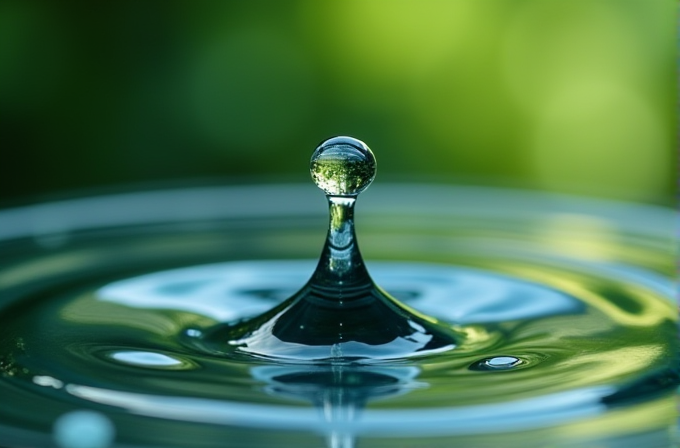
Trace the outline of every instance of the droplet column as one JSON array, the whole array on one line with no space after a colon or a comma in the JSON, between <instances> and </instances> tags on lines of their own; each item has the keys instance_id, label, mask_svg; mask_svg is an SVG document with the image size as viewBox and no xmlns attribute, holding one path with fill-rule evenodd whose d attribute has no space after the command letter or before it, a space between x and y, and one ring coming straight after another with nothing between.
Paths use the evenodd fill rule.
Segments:
<instances>
[{"instance_id":1,"label":"droplet column","mask_svg":"<svg viewBox=\"0 0 680 448\"><path fill-rule=\"evenodd\" d=\"M207 333L204 341L218 352L237 355L244 354L282 361L339 362L370 362L376 360L407 358L450 350L458 344L459 337L452 328L440 324L434 319L421 315L400 303L374 284L362 259L357 242L354 227L354 207L358 195L370 185L376 174L376 163L372 151L362 142L350 137L336 137L325 141L317 147L311 158L310 169L313 180L326 194L329 205L329 227L325 243L315 271L306 285L290 298L262 315L234 325L224 324Z\"/></svg>"}]
</instances>

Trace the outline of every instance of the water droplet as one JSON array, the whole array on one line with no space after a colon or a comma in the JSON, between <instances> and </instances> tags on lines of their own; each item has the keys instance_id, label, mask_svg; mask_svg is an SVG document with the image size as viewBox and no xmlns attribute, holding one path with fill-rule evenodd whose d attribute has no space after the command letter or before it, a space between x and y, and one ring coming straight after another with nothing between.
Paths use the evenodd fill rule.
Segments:
<instances>
[{"instance_id":1,"label":"water droplet","mask_svg":"<svg viewBox=\"0 0 680 448\"><path fill-rule=\"evenodd\" d=\"M370 185L376 175L376 162L373 154L369 147L361 141L350 137L335 137L325 141L317 147L311 158L310 170L314 183L328 195L335 196L356 196Z\"/></svg>"},{"instance_id":2,"label":"water droplet","mask_svg":"<svg viewBox=\"0 0 680 448\"><path fill-rule=\"evenodd\" d=\"M311 160L311 174L315 182L327 195L330 216L326 241L316 268L307 284L293 296L264 314L234 325L224 324L207 331L199 346L213 353L227 354L234 351L261 357L281 359L325 361L394 359L440 352L455 348L458 336L450 326L440 325L436 320L419 316L375 285L367 270L359 250L354 228L354 207L358 194L369 186L375 177L376 163L371 150L361 141L348 137L336 137L325 141L315 151Z\"/></svg>"},{"instance_id":3,"label":"water droplet","mask_svg":"<svg viewBox=\"0 0 680 448\"><path fill-rule=\"evenodd\" d=\"M110 446L114 439L115 435L115 429L113 424L107 417L100 413L87 410L79 410L64 414L55 421L53 429L53 434L55 442L62 448L106 448Z\"/></svg>"},{"instance_id":4,"label":"water droplet","mask_svg":"<svg viewBox=\"0 0 680 448\"><path fill-rule=\"evenodd\" d=\"M481 360L470 366L470 369L475 370L489 371L508 370L516 367L522 364L522 360L519 358L511 356L498 356L496 357L488 358Z\"/></svg>"}]
</instances>

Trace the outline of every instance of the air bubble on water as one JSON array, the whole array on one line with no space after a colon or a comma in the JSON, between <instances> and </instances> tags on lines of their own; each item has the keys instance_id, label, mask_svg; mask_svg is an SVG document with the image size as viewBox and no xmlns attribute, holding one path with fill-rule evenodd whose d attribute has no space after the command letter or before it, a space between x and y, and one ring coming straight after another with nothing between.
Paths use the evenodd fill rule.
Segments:
<instances>
[{"instance_id":1,"label":"air bubble on water","mask_svg":"<svg viewBox=\"0 0 680 448\"><path fill-rule=\"evenodd\" d=\"M203 334L201 330L195 329L187 329L186 331L186 335L190 337L199 337Z\"/></svg>"},{"instance_id":2,"label":"air bubble on water","mask_svg":"<svg viewBox=\"0 0 680 448\"><path fill-rule=\"evenodd\" d=\"M517 365L520 361L519 359L514 357L508 356L502 356L498 357L492 358L486 361L487 365L494 368L506 368L511 367Z\"/></svg>"},{"instance_id":3,"label":"air bubble on water","mask_svg":"<svg viewBox=\"0 0 680 448\"><path fill-rule=\"evenodd\" d=\"M53 436L57 445L62 448L106 448L111 446L115 436L115 428L112 422L104 415L98 412L87 410L77 410L62 415L55 422L53 428Z\"/></svg>"},{"instance_id":4,"label":"air bubble on water","mask_svg":"<svg viewBox=\"0 0 680 448\"><path fill-rule=\"evenodd\" d=\"M179 367L185 364L183 361L167 355L155 352L140 351L132 350L128 350L124 351L114 351L107 356L114 360L124 364L141 367L156 368L174 368Z\"/></svg>"},{"instance_id":5,"label":"air bubble on water","mask_svg":"<svg viewBox=\"0 0 680 448\"><path fill-rule=\"evenodd\" d=\"M492 371L505 370L509 370L514 368L522 364L522 359L512 356L495 356L497 357L486 358L481 360L470 366L470 369L475 370Z\"/></svg>"}]
</instances>

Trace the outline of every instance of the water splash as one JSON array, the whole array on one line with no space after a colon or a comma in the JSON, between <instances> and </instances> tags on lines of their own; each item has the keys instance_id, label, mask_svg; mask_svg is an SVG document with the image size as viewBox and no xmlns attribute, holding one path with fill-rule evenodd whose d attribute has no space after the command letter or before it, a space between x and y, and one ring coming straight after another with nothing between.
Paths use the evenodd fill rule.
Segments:
<instances>
[{"instance_id":1,"label":"water splash","mask_svg":"<svg viewBox=\"0 0 680 448\"><path fill-rule=\"evenodd\" d=\"M388 359L399 359L443 352L453 349L461 338L450 326L440 324L435 318L423 316L399 302L374 283L367 270L358 247L354 224L354 206L358 195L370 185L376 174L376 163L370 148L361 141L348 137L337 137L324 141L312 154L310 171L315 182L326 194L329 206L329 227L326 239L317 267L306 285L289 299L264 314L235 325L227 324L208 330L196 346L211 353L242 353L269 359L298 361L359 361L366 362Z\"/></svg>"}]
</instances>

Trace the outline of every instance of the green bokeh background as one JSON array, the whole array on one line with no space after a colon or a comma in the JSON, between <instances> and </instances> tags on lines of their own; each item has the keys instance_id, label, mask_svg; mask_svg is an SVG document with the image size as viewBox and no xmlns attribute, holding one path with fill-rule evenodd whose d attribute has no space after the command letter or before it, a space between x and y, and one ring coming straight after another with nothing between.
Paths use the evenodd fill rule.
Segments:
<instances>
[{"instance_id":1,"label":"green bokeh background","mask_svg":"<svg viewBox=\"0 0 680 448\"><path fill-rule=\"evenodd\" d=\"M308 158L318 142L332 135L351 135L366 141L378 157L380 182L407 180L509 185L631 200L670 202L674 196L676 164L676 2L672 0L420 0L136 1L94 2L0 1L0 201L5 204L76 189L90 191L113 185L213 177L253 181L308 181Z\"/></svg>"}]
</instances>

